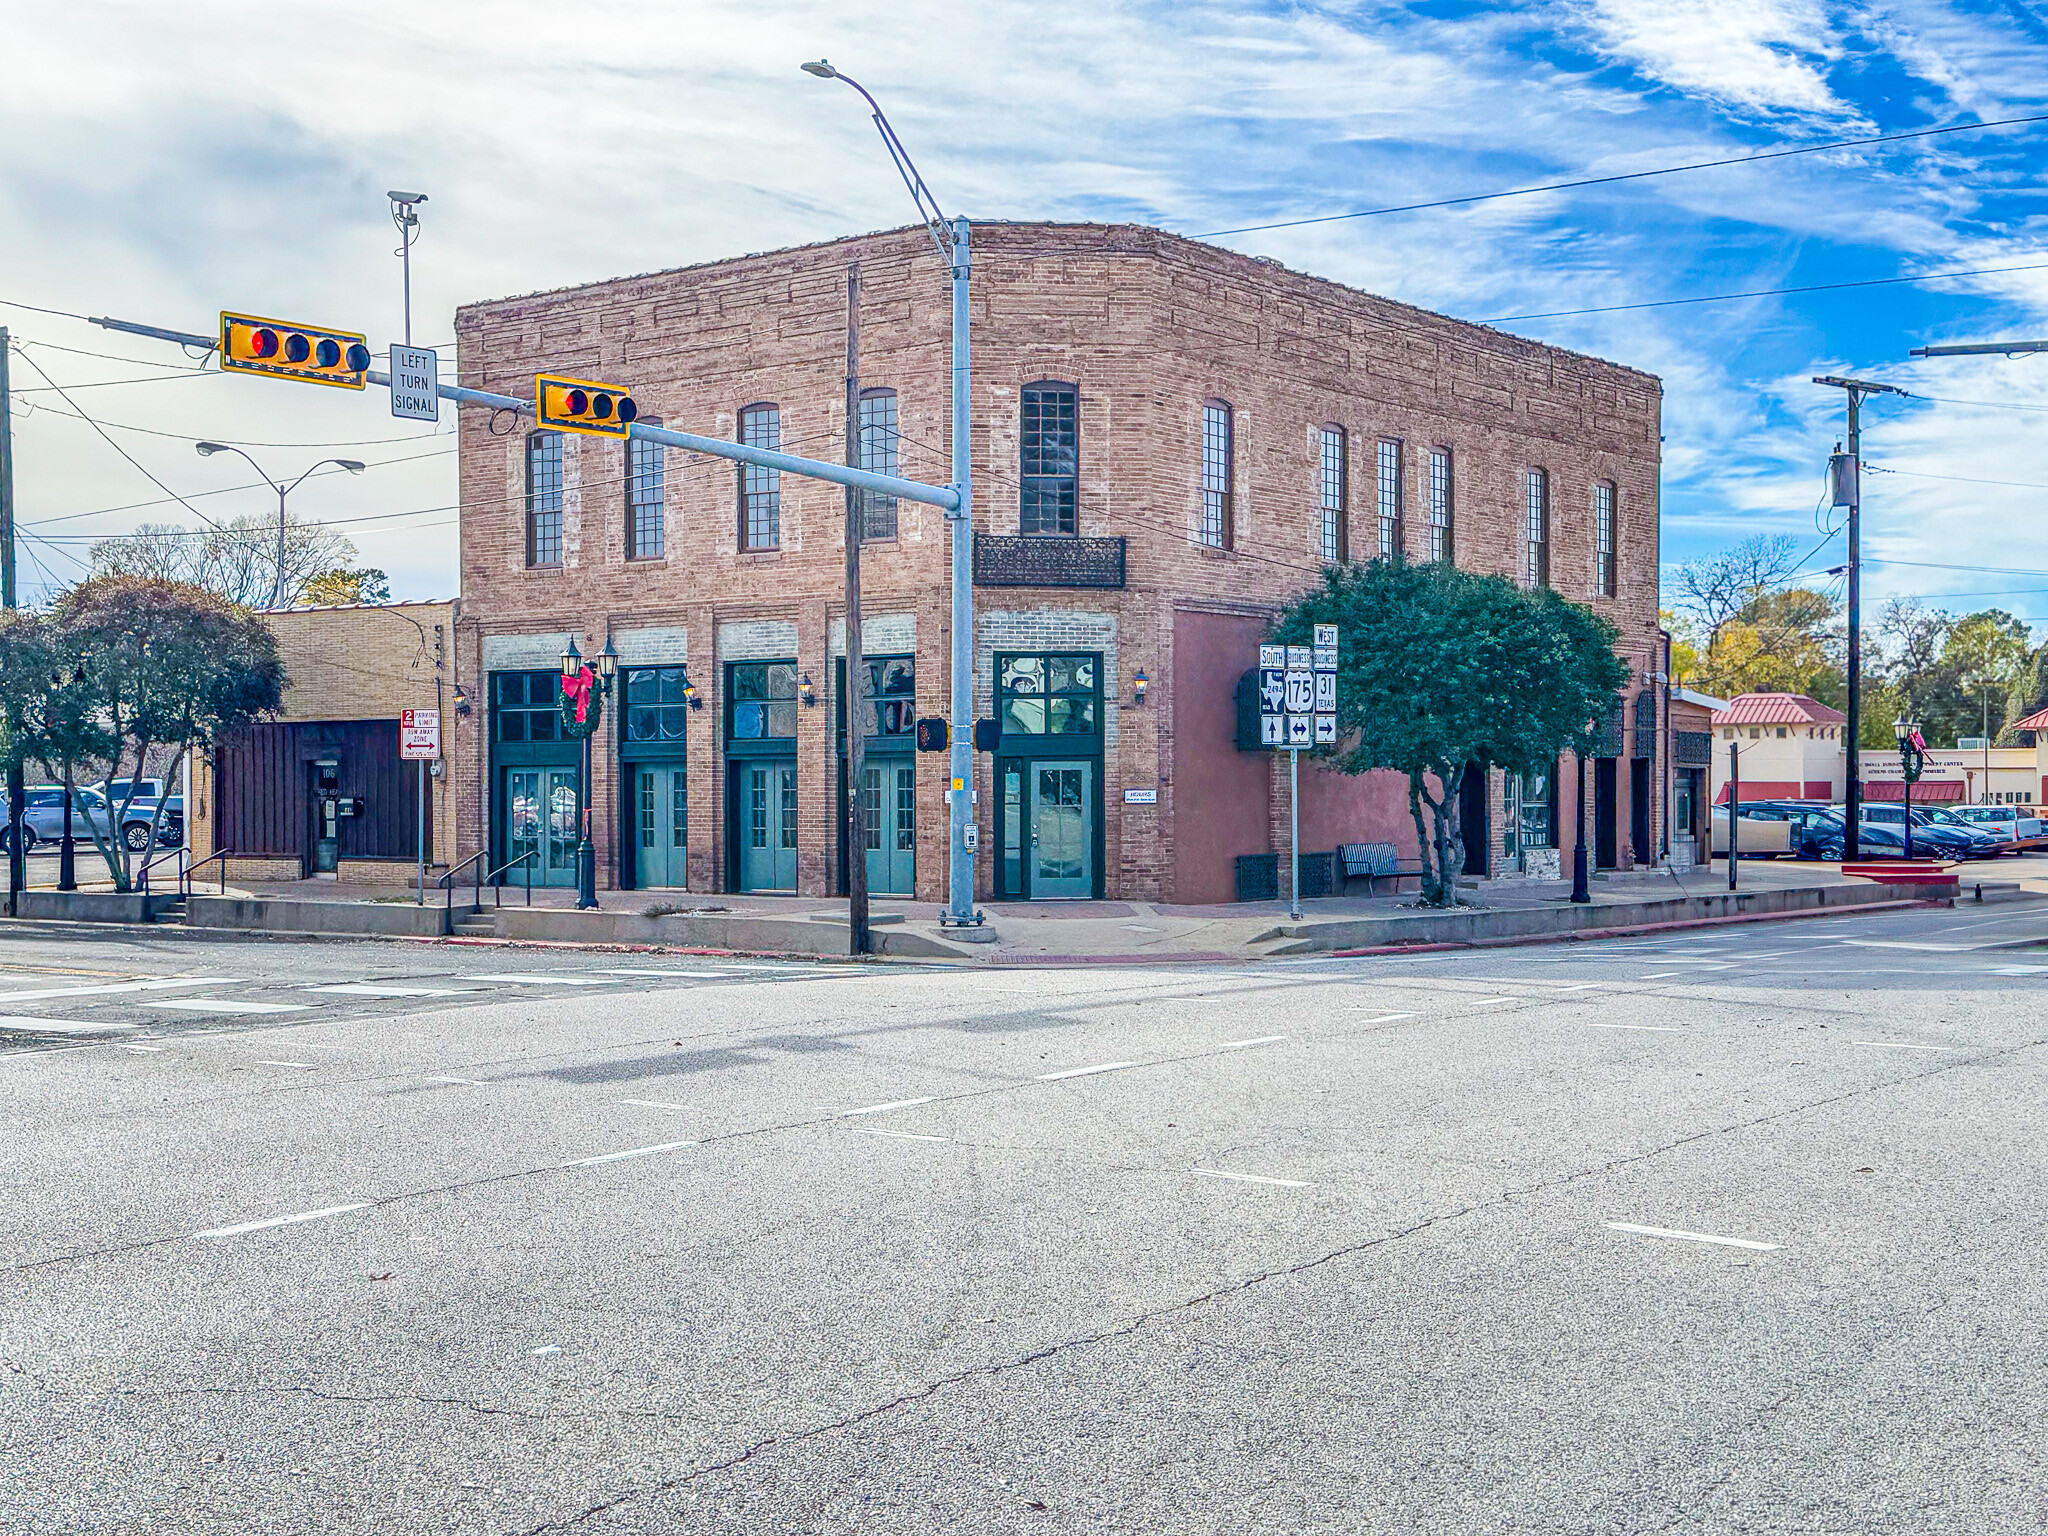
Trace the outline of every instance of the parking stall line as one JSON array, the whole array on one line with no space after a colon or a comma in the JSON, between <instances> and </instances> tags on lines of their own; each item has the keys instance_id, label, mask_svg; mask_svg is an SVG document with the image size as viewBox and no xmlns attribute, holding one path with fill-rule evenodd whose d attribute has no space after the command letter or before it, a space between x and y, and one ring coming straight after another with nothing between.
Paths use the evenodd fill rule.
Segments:
<instances>
[{"instance_id":1,"label":"parking stall line","mask_svg":"<svg viewBox=\"0 0 2048 1536\"><path fill-rule=\"evenodd\" d=\"M859 1134L930 1143L949 1143L951 1138L941 1136L915 1133L877 1128L860 1128L855 1132Z\"/></svg>"},{"instance_id":2,"label":"parking stall line","mask_svg":"<svg viewBox=\"0 0 2048 1536\"><path fill-rule=\"evenodd\" d=\"M1608 1221L1605 1225L1609 1230L1664 1239L1690 1241L1758 1251L1779 1251L1783 1245L1729 1236Z\"/></svg>"},{"instance_id":3,"label":"parking stall line","mask_svg":"<svg viewBox=\"0 0 2048 1536\"><path fill-rule=\"evenodd\" d=\"M316 1064L296 1061L259 1059L256 1064L277 1067L296 1069L312 1069Z\"/></svg>"},{"instance_id":4,"label":"parking stall line","mask_svg":"<svg viewBox=\"0 0 2048 1536\"><path fill-rule=\"evenodd\" d=\"M1584 1027L1659 1032L1685 1032L1682 1026L1654 1026L1639 1024L1592 1021L1584 1021Z\"/></svg>"},{"instance_id":5,"label":"parking stall line","mask_svg":"<svg viewBox=\"0 0 2048 1536\"><path fill-rule=\"evenodd\" d=\"M1044 1082L1064 1080L1129 1068L1137 1064L1129 1061L1116 1061L1038 1075L1034 1080Z\"/></svg>"},{"instance_id":6,"label":"parking stall line","mask_svg":"<svg viewBox=\"0 0 2048 1536\"><path fill-rule=\"evenodd\" d=\"M1372 1025L1390 1022L1415 1017L1413 1012L1388 1012L1359 1022L1365 1025ZM1355 1011L1365 1011L1361 1009Z\"/></svg>"},{"instance_id":7,"label":"parking stall line","mask_svg":"<svg viewBox=\"0 0 2048 1536\"><path fill-rule=\"evenodd\" d=\"M572 1161L561 1166L566 1169L592 1167L615 1162L652 1156L671 1151L693 1147L698 1144L693 1141L677 1141L615 1152Z\"/></svg>"},{"instance_id":8,"label":"parking stall line","mask_svg":"<svg viewBox=\"0 0 2048 1536\"><path fill-rule=\"evenodd\" d=\"M935 1096L923 1096L898 1101L894 1101L839 1111L840 1117L859 1116L880 1113L927 1104L935 1101Z\"/></svg>"},{"instance_id":9,"label":"parking stall line","mask_svg":"<svg viewBox=\"0 0 2048 1536\"><path fill-rule=\"evenodd\" d=\"M1222 1042L1217 1049L1239 1049L1284 1042L1290 1038L1285 1035L1268 1035L1238 1040Z\"/></svg>"},{"instance_id":10,"label":"parking stall line","mask_svg":"<svg viewBox=\"0 0 2048 1536\"><path fill-rule=\"evenodd\" d=\"M235 1015L268 1015L296 1011L307 1011L314 1005L264 1002L210 998L205 999L145 1000L146 1006L198 1013L215 1013Z\"/></svg>"},{"instance_id":11,"label":"parking stall line","mask_svg":"<svg viewBox=\"0 0 2048 1536\"><path fill-rule=\"evenodd\" d=\"M1192 1168L1190 1173L1197 1176L1222 1180L1292 1188L1313 1187L1309 1182L1231 1171L1202 1168Z\"/></svg>"},{"instance_id":12,"label":"parking stall line","mask_svg":"<svg viewBox=\"0 0 2048 1536\"><path fill-rule=\"evenodd\" d=\"M475 995L475 989L413 986L372 983L350 983L307 987L306 991L324 994L386 998L406 998Z\"/></svg>"},{"instance_id":13,"label":"parking stall line","mask_svg":"<svg viewBox=\"0 0 2048 1536\"><path fill-rule=\"evenodd\" d=\"M619 1104L637 1107L646 1107L672 1111L688 1111L694 1106L658 1101L649 1101L630 1098L616 1100Z\"/></svg>"},{"instance_id":14,"label":"parking stall line","mask_svg":"<svg viewBox=\"0 0 2048 1536\"><path fill-rule=\"evenodd\" d=\"M135 1029L141 1026L130 1023L115 1023L41 1018L27 1015L0 1015L0 1029L60 1033L74 1033L109 1032Z\"/></svg>"},{"instance_id":15,"label":"parking stall line","mask_svg":"<svg viewBox=\"0 0 2048 1536\"><path fill-rule=\"evenodd\" d=\"M268 1229L313 1221L371 1208L369 1202L361 1202L237 1224L191 1234L194 1239L216 1239L245 1234Z\"/></svg>"},{"instance_id":16,"label":"parking stall line","mask_svg":"<svg viewBox=\"0 0 2048 1536\"><path fill-rule=\"evenodd\" d=\"M25 1002L126 994L187 988L245 984L242 978L215 976L147 980L79 987L49 988L0 993L0 1007L9 1007Z\"/></svg>"},{"instance_id":17,"label":"parking stall line","mask_svg":"<svg viewBox=\"0 0 2048 1536\"><path fill-rule=\"evenodd\" d=\"M1946 1046L1900 1042L1888 1042L1864 1040L1853 1040L1849 1042L1853 1046L1908 1050L1931 1051L1947 1051L1959 1048Z\"/></svg>"},{"instance_id":18,"label":"parking stall line","mask_svg":"<svg viewBox=\"0 0 2048 1536\"><path fill-rule=\"evenodd\" d=\"M577 987L610 985L610 979L605 977L581 977L534 973L495 973L463 976L462 980L504 984L566 986Z\"/></svg>"}]
</instances>

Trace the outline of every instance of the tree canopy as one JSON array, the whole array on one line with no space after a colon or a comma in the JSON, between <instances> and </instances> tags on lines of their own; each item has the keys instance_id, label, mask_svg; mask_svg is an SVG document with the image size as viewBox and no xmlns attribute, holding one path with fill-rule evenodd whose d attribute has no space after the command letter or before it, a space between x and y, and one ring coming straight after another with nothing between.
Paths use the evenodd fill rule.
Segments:
<instances>
[{"instance_id":1,"label":"tree canopy","mask_svg":"<svg viewBox=\"0 0 2048 1536\"><path fill-rule=\"evenodd\" d=\"M1619 633L1609 621L1547 589L1524 590L1504 578L1461 571L1444 563L1375 562L1329 568L1322 587L1295 599L1274 629L1276 641L1305 645L1318 622L1340 625L1338 746L1323 753L1333 766L1349 774L1387 768L1405 774L1425 865L1424 902L1452 905L1462 842L1456 821L1457 787L1469 763L1522 772L1553 764L1560 751L1586 749L1617 704L1630 672L1614 650Z\"/></svg>"},{"instance_id":2,"label":"tree canopy","mask_svg":"<svg viewBox=\"0 0 2048 1536\"><path fill-rule=\"evenodd\" d=\"M248 608L269 606L278 574L278 518L260 513L241 515L213 529L193 529L163 524L144 524L132 531L94 542L87 555L92 576L144 577L198 586ZM339 600L307 596L311 583L338 575L355 575L347 568L357 552L350 540L319 524L286 517L283 603ZM382 573L365 571L361 575L382 577Z\"/></svg>"}]
</instances>

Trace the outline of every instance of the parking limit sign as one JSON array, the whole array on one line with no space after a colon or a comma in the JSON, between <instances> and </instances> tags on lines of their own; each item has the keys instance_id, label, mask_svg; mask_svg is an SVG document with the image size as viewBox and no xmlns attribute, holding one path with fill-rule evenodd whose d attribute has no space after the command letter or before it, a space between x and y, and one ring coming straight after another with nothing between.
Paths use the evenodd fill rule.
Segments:
<instances>
[{"instance_id":1,"label":"parking limit sign","mask_svg":"<svg viewBox=\"0 0 2048 1536\"><path fill-rule=\"evenodd\" d=\"M438 709L409 709L401 711L400 732L401 759L411 761L433 761L441 757L440 714Z\"/></svg>"}]
</instances>

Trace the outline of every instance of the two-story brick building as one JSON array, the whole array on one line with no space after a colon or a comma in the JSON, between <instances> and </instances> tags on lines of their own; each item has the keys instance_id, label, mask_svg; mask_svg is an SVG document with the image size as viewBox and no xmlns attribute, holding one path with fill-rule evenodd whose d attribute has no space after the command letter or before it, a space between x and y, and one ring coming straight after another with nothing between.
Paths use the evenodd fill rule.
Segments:
<instances>
[{"instance_id":1,"label":"two-story brick building","mask_svg":"<svg viewBox=\"0 0 2048 1536\"><path fill-rule=\"evenodd\" d=\"M996 752L976 757L980 893L988 899L1107 896L1186 902L1231 899L1235 857L1283 847L1285 759L1239 742L1236 689L1274 612L1332 561L1394 552L1550 584L1614 619L1636 676L1607 756L1594 765L1602 863L1654 855L1656 710L1634 706L1656 669L1660 385L1653 376L1410 307L1151 228L993 223L976 228L972 304L976 715L1000 722ZM463 853L488 846L493 866L527 856L540 879L572 882L578 751L551 719L564 640L621 656L621 695L596 741L593 807L601 886L830 892L842 878L843 498L838 486L636 443L532 431L528 419L467 410L462 419L462 675L479 679L482 708L458 723L451 749ZM463 384L526 397L543 369L631 387L646 420L834 460L843 455L847 267L860 265L860 437L865 464L934 483L949 478L948 276L921 227L464 307L456 318ZM950 645L948 528L933 507L872 501L865 510L862 635L878 705L865 720L872 888L938 898L946 869L945 762L912 752L912 718L946 713ZM1487 822L1471 865L1492 872L1556 865L1559 775L1494 775L1469 809ZM1303 772L1303 848L1414 837L1401 780Z\"/></svg>"}]
</instances>

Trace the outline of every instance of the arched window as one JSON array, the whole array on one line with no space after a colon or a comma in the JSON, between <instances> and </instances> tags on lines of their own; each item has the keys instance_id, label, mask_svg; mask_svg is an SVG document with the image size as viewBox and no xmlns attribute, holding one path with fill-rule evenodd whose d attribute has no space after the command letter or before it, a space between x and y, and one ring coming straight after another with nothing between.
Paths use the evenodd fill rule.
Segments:
<instances>
[{"instance_id":1,"label":"arched window","mask_svg":"<svg viewBox=\"0 0 2048 1536\"><path fill-rule=\"evenodd\" d=\"M1319 474L1320 541L1321 556L1325 561L1340 562L1348 560L1348 437L1344 427L1326 424L1320 431Z\"/></svg>"},{"instance_id":2,"label":"arched window","mask_svg":"<svg viewBox=\"0 0 2048 1536\"><path fill-rule=\"evenodd\" d=\"M1202 417L1201 498L1198 538L1202 544L1221 549L1232 549L1234 542L1234 448L1233 409L1227 402L1213 399L1204 402Z\"/></svg>"},{"instance_id":3,"label":"arched window","mask_svg":"<svg viewBox=\"0 0 2048 1536\"><path fill-rule=\"evenodd\" d=\"M1020 392L1020 533L1026 535L1073 535L1077 534L1078 468L1078 397L1075 385L1053 381L1040 381L1024 386Z\"/></svg>"},{"instance_id":4,"label":"arched window","mask_svg":"<svg viewBox=\"0 0 2048 1536\"><path fill-rule=\"evenodd\" d=\"M779 548L779 471L748 464L739 465L738 536L741 551L774 550ZM772 450L780 450L780 407L772 403L758 403L740 410L738 421L738 439L743 445Z\"/></svg>"},{"instance_id":5,"label":"arched window","mask_svg":"<svg viewBox=\"0 0 2048 1536\"><path fill-rule=\"evenodd\" d=\"M893 388L863 389L859 399L859 468L892 476L898 475L898 399ZM861 538L863 542L893 540L897 537L898 498L870 492L861 492Z\"/></svg>"},{"instance_id":6,"label":"arched window","mask_svg":"<svg viewBox=\"0 0 2048 1536\"><path fill-rule=\"evenodd\" d=\"M526 439L526 559L528 567L559 567L562 563L563 467L561 433L549 430L532 432Z\"/></svg>"}]
</instances>

